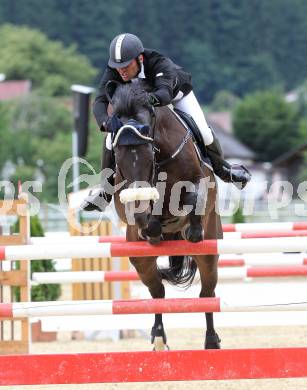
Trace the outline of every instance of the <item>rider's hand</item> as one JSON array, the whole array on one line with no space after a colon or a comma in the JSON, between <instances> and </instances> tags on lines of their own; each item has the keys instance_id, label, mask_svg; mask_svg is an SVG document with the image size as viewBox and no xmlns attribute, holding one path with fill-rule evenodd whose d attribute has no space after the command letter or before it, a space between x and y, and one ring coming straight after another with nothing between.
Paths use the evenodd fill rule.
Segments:
<instances>
[{"instance_id":1,"label":"rider's hand","mask_svg":"<svg viewBox=\"0 0 307 390\"><path fill-rule=\"evenodd\" d=\"M107 119L103 124L104 131L111 133L112 133L116 132L119 128L123 126L123 124L119 118L114 113L112 116L107 118Z\"/></svg>"},{"instance_id":2,"label":"rider's hand","mask_svg":"<svg viewBox=\"0 0 307 390\"><path fill-rule=\"evenodd\" d=\"M160 104L159 100L153 93L149 93L148 96L148 103L152 106L159 106Z\"/></svg>"},{"instance_id":3,"label":"rider's hand","mask_svg":"<svg viewBox=\"0 0 307 390\"><path fill-rule=\"evenodd\" d=\"M102 131L109 132L111 133L112 131L111 117L108 117L106 121L104 122L103 123L103 127Z\"/></svg>"}]
</instances>

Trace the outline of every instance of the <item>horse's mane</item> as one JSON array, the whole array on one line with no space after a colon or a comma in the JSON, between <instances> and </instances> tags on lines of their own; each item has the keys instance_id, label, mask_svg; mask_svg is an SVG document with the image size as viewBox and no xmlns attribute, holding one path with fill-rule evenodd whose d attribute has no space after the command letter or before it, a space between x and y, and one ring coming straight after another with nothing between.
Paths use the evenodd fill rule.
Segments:
<instances>
[{"instance_id":1,"label":"horse's mane","mask_svg":"<svg viewBox=\"0 0 307 390\"><path fill-rule=\"evenodd\" d=\"M118 85L114 94L112 98L112 102L113 110L117 115L122 116L132 117L136 115L139 111L145 109L143 108L148 108L147 95L146 89L148 88L144 83L138 82L133 82L133 83Z\"/></svg>"}]
</instances>

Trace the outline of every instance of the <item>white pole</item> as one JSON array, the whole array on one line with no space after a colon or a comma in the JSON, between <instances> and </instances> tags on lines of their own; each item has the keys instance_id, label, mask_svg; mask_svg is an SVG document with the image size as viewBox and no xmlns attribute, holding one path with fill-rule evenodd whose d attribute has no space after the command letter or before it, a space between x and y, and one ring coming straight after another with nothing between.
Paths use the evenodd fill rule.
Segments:
<instances>
[{"instance_id":1,"label":"white pole","mask_svg":"<svg viewBox=\"0 0 307 390\"><path fill-rule=\"evenodd\" d=\"M105 271L73 271L71 272L34 272L32 275L32 279L34 283L40 284L57 283L61 284L70 283L88 283L103 282L105 278Z\"/></svg>"},{"instance_id":2,"label":"white pole","mask_svg":"<svg viewBox=\"0 0 307 390\"><path fill-rule=\"evenodd\" d=\"M111 257L111 244L107 243L101 243L103 244L96 243L98 244L84 245L53 245L46 245L42 246L38 245L29 245L7 246L5 249L5 260L13 261L18 260L56 259L79 258L96 258Z\"/></svg>"},{"instance_id":3,"label":"white pole","mask_svg":"<svg viewBox=\"0 0 307 390\"><path fill-rule=\"evenodd\" d=\"M73 167L73 190L76 194L79 190L79 183L77 179L79 176L79 172L78 153L78 135L76 130L74 129L72 133L72 147Z\"/></svg>"}]
</instances>

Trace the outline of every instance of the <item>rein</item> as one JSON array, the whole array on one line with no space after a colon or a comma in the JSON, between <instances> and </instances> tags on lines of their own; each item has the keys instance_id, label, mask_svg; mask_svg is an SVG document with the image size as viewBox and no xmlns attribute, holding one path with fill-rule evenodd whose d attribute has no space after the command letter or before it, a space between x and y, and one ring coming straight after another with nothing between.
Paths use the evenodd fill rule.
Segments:
<instances>
[{"instance_id":1,"label":"rein","mask_svg":"<svg viewBox=\"0 0 307 390\"><path fill-rule=\"evenodd\" d=\"M184 137L181 143L177 148L173 154L169 157L162 161L158 163L157 161L155 164L158 169L167 164L171 161L181 152L183 148L191 137L192 135L190 131L190 130L187 129L186 135Z\"/></svg>"},{"instance_id":2,"label":"rein","mask_svg":"<svg viewBox=\"0 0 307 390\"><path fill-rule=\"evenodd\" d=\"M192 136L192 134L190 130L186 128L186 133L181 143L177 147L175 151L168 157L160 162L156 162L155 152L160 152L160 149L153 144L154 160L154 162L155 168L159 170L162 167L166 165L174 159L182 150ZM154 141L155 137L156 118L156 114L153 106L152 116L153 115L155 119L155 122L153 128L153 135L152 137Z\"/></svg>"}]
</instances>

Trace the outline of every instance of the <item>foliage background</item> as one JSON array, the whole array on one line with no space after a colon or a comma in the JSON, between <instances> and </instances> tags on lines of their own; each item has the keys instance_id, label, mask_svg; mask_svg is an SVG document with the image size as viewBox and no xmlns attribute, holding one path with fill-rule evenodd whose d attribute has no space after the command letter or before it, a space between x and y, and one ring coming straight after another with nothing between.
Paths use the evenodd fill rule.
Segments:
<instances>
[{"instance_id":1,"label":"foliage background","mask_svg":"<svg viewBox=\"0 0 307 390\"><path fill-rule=\"evenodd\" d=\"M60 284L40 284L42 285L32 286L31 289L31 301L49 301L56 300L60 297L61 293L61 288ZM33 272L52 272L56 271L53 260L34 260L30 262L31 266L31 278ZM38 216L32 216L30 219L30 233L31 237L44 237L44 231ZM16 300L20 301L20 287L14 287L13 289ZM19 223L17 222L14 227L14 231L17 232L19 231ZM17 261L17 269L19 263Z\"/></svg>"},{"instance_id":2,"label":"foliage background","mask_svg":"<svg viewBox=\"0 0 307 390\"><path fill-rule=\"evenodd\" d=\"M102 0L0 0L0 32L1 42L0 73L5 73L8 79L29 79L32 83L32 94L26 98L11 102L0 102L0 166L3 180L11 180L16 186L18 180L42 180L44 192L35 194L42 201L57 202L57 178L59 170L64 161L71 156L72 103L70 84L81 84L96 86L107 62L109 43L114 36L125 31L139 35L147 47L155 48L166 54L192 74L194 87L197 96L207 110L230 110L233 114L234 130L237 137L257 153L258 161L271 161L286 151L307 141L307 17L307 0L194 0L190 2L183 0L172 2L165 0ZM102 137L91 115L89 147L86 159L99 173ZM299 94L299 100L291 104L285 103L284 96L286 92L295 89ZM304 168L300 175L307 178L307 172Z\"/></svg>"},{"instance_id":3,"label":"foliage background","mask_svg":"<svg viewBox=\"0 0 307 390\"><path fill-rule=\"evenodd\" d=\"M253 91L279 85L289 89L304 80L307 75L305 60L307 56L307 2L303 0L194 0L190 2L180 0L173 2L166 0L106 0L100 1L88 0L0 0L0 24L9 23L28 26L44 32L50 39L60 41L66 46L74 45L79 52L85 55L96 68L101 70L107 62L109 41L117 34L124 31L135 33L141 37L146 47L156 48L167 54L193 74L195 87L199 96L203 102L210 102L218 90L225 89L241 97ZM65 62L65 56L61 56L54 62Z\"/></svg>"}]
</instances>

